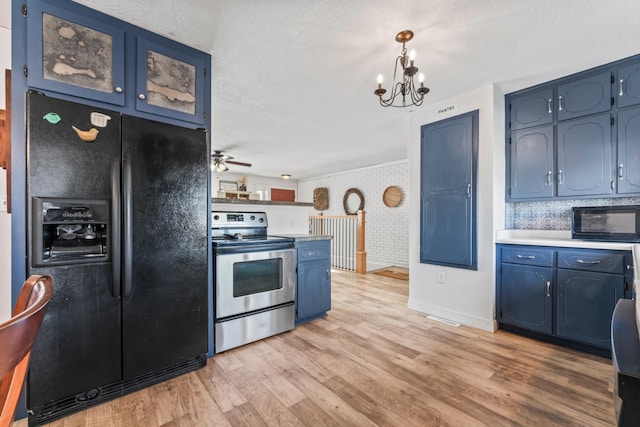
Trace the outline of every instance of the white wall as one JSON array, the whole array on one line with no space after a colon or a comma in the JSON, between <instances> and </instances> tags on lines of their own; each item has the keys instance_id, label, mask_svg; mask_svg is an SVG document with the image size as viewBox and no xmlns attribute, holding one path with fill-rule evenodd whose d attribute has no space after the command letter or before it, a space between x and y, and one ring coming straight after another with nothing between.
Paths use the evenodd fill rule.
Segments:
<instances>
[{"instance_id":1,"label":"white wall","mask_svg":"<svg viewBox=\"0 0 640 427\"><path fill-rule=\"evenodd\" d=\"M300 201L313 202L313 190L318 187L327 187L329 192L329 208L322 213L326 215L345 215L343 204L343 198L346 191L350 188L357 188L363 193L365 201L364 209L366 213L365 242L367 254L367 271L392 266L409 267L409 229L408 224L409 206L407 200L409 185L408 161L394 162L317 177L300 180L298 184ZM391 185L399 186L403 193L403 200L398 207L392 208L385 206L382 199L383 191ZM321 213L317 210L315 214Z\"/></svg>"},{"instance_id":2,"label":"white wall","mask_svg":"<svg viewBox=\"0 0 640 427\"><path fill-rule=\"evenodd\" d=\"M11 309L11 226L10 215L0 207L0 322L10 317ZM5 77L5 69L11 69L11 33L10 28L0 27L0 109L5 109L5 89L4 85ZM6 181L6 171L0 168L0 201L5 200L7 196ZM0 14L10 14L8 6L6 10L0 11Z\"/></svg>"},{"instance_id":3,"label":"white wall","mask_svg":"<svg viewBox=\"0 0 640 427\"><path fill-rule=\"evenodd\" d=\"M433 105L423 106L411 114L411 131L408 146L410 192L409 197L410 261L409 308L490 331L495 331L495 267L494 230L504 228L504 98L490 85ZM478 271L423 264L419 262L420 196L420 131L422 125L435 122L451 116L436 116L437 108L458 104L459 108L453 115L479 110L478 190L477 219L477 241ZM446 284L437 284L437 272L445 272Z\"/></svg>"}]
</instances>

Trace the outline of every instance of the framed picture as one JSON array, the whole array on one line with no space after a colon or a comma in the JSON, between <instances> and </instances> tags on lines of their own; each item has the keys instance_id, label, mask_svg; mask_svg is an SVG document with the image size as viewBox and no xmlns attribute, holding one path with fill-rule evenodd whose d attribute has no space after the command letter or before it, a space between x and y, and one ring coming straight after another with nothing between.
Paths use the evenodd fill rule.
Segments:
<instances>
[{"instance_id":1,"label":"framed picture","mask_svg":"<svg viewBox=\"0 0 640 427\"><path fill-rule=\"evenodd\" d=\"M220 180L219 185L220 190L223 191L237 191L238 189L238 183L235 181L226 181Z\"/></svg>"}]
</instances>

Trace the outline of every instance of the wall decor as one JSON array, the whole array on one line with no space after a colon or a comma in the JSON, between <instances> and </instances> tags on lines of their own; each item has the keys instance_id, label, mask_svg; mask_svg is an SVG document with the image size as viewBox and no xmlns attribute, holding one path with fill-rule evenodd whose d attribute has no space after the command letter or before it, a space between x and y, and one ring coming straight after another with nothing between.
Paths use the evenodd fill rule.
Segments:
<instances>
[{"instance_id":1,"label":"wall decor","mask_svg":"<svg viewBox=\"0 0 640 427\"><path fill-rule=\"evenodd\" d=\"M314 209L320 211L329 209L328 188L324 187L314 188L313 197Z\"/></svg>"},{"instance_id":2,"label":"wall decor","mask_svg":"<svg viewBox=\"0 0 640 427\"><path fill-rule=\"evenodd\" d=\"M358 210L363 210L365 201L364 197L361 191L355 188L349 188L345 193L343 200L343 205L346 215L356 215ZM349 208L349 199L351 195L355 195L359 200L359 207L352 211Z\"/></svg>"},{"instance_id":3,"label":"wall decor","mask_svg":"<svg viewBox=\"0 0 640 427\"><path fill-rule=\"evenodd\" d=\"M228 181L220 180L219 183L219 189L222 191L238 191L238 183L235 181Z\"/></svg>"},{"instance_id":4,"label":"wall decor","mask_svg":"<svg viewBox=\"0 0 640 427\"><path fill-rule=\"evenodd\" d=\"M397 186L389 186L384 190L382 199L385 206L390 207L398 207L401 203L403 198L403 194L401 188Z\"/></svg>"}]
</instances>

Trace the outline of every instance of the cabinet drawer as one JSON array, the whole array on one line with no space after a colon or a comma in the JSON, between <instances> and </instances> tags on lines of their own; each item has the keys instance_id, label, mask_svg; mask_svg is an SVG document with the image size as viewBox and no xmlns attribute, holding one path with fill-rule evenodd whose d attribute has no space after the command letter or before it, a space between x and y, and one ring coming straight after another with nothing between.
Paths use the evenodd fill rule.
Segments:
<instances>
[{"instance_id":1,"label":"cabinet drawer","mask_svg":"<svg viewBox=\"0 0 640 427\"><path fill-rule=\"evenodd\" d=\"M330 259L330 244L314 244L312 245L306 245L298 247L298 262L321 259Z\"/></svg>"},{"instance_id":2,"label":"cabinet drawer","mask_svg":"<svg viewBox=\"0 0 640 427\"><path fill-rule=\"evenodd\" d=\"M512 247L502 247L502 263L511 263L532 265L553 267L553 249L541 249L529 247L517 246Z\"/></svg>"},{"instance_id":3,"label":"cabinet drawer","mask_svg":"<svg viewBox=\"0 0 640 427\"><path fill-rule=\"evenodd\" d=\"M615 274L625 274L624 253L612 253L593 251L558 250L558 268L586 270L588 271L605 272Z\"/></svg>"}]
</instances>

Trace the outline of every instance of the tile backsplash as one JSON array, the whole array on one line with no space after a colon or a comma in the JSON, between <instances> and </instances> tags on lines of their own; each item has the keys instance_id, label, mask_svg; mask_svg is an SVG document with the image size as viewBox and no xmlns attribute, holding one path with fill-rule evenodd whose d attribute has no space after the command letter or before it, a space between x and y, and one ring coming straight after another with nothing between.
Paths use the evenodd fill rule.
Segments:
<instances>
[{"instance_id":1,"label":"tile backsplash","mask_svg":"<svg viewBox=\"0 0 640 427\"><path fill-rule=\"evenodd\" d=\"M519 202L506 203L505 222L505 229L542 230L570 230L571 226L571 208L574 206L603 206L626 205L640 205L640 197L630 197L628 198L590 199L568 200L540 201Z\"/></svg>"}]
</instances>

